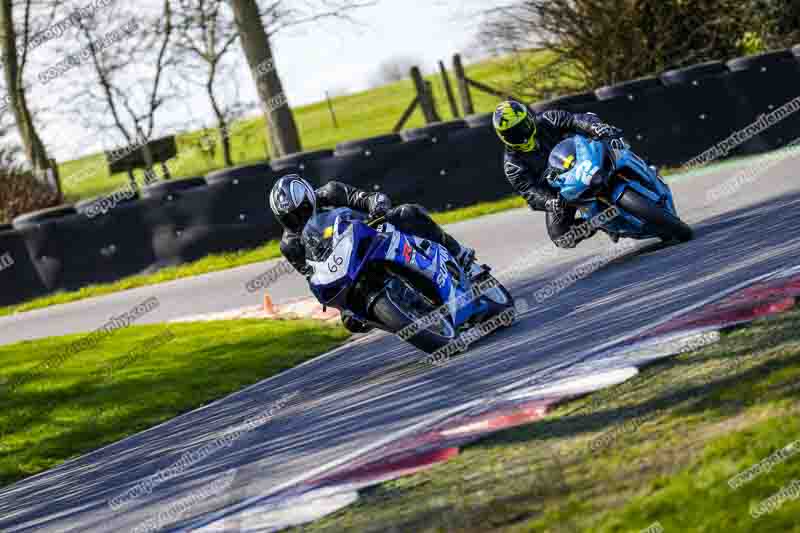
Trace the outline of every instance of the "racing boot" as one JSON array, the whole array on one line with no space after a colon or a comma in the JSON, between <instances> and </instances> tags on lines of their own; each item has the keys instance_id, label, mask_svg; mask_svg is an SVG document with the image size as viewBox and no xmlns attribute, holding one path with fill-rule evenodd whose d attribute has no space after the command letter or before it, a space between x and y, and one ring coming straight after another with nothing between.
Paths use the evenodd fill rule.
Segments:
<instances>
[{"instance_id":1,"label":"racing boot","mask_svg":"<svg viewBox=\"0 0 800 533\"><path fill-rule=\"evenodd\" d=\"M469 277L472 281L485 271L476 261L476 251L472 248L461 245L458 253L454 255L456 262L460 265L462 269Z\"/></svg>"},{"instance_id":2,"label":"racing boot","mask_svg":"<svg viewBox=\"0 0 800 533\"><path fill-rule=\"evenodd\" d=\"M365 333L370 331L374 328L366 323L355 317L352 312L346 310L341 312L341 321L343 326L352 333Z\"/></svg>"},{"instance_id":3,"label":"racing boot","mask_svg":"<svg viewBox=\"0 0 800 533\"><path fill-rule=\"evenodd\" d=\"M464 272L468 275L469 279L473 279L484 271L476 262L476 250L462 245L453 237L442 230L442 243Z\"/></svg>"},{"instance_id":4,"label":"racing boot","mask_svg":"<svg viewBox=\"0 0 800 533\"><path fill-rule=\"evenodd\" d=\"M459 265L467 272L471 266L475 261L476 253L474 249L464 246L460 246L460 250L455 258Z\"/></svg>"}]
</instances>

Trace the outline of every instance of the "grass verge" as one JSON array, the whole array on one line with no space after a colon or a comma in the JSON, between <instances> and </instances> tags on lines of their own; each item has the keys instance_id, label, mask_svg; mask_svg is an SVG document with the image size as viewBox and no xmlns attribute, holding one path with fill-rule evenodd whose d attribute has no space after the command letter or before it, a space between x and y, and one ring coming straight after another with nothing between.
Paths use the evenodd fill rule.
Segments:
<instances>
[{"instance_id":1,"label":"grass verge","mask_svg":"<svg viewBox=\"0 0 800 533\"><path fill-rule=\"evenodd\" d=\"M118 292L126 290L238 267L273 259L281 256L277 241L271 241L255 249L223 254L214 254L194 262L162 269L154 273L131 276L112 283L91 285L76 291L61 292L34 299L24 303L12 306L0 307L0 316L4 316L77 301ZM481 203L476 205L440 213L433 214L433 218L440 224L448 224L525 206L525 201L517 196L497 201Z\"/></svg>"},{"instance_id":2,"label":"grass verge","mask_svg":"<svg viewBox=\"0 0 800 533\"><path fill-rule=\"evenodd\" d=\"M751 510L800 478L800 455L788 459L733 491L727 481L800 438L800 309L723 334L720 342L652 366L630 381L560 407L543 421L496 434L464 448L460 456L430 470L364 490L358 503L302 529L306 531L351 531L568 532L587 531L605 533L652 531L679 532L773 533L800 532L800 501L788 499L775 511L754 519Z\"/></svg>"},{"instance_id":3,"label":"grass verge","mask_svg":"<svg viewBox=\"0 0 800 533\"><path fill-rule=\"evenodd\" d=\"M96 345L66 358L63 364L41 373L33 371L37 365L58 355L69 353L71 344L85 336L75 335L26 342L0 347L0 380L7 388L0 397L0 487L53 467L67 460L153 426L304 362L342 343L349 335L344 328L310 321L279 321L243 320L233 321L143 326L135 326L115 331ZM20 383L19 387L10 388L9 383Z\"/></svg>"},{"instance_id":4,"label":"grass verge","mask_svg":"<svg viewBox=\"0 0 800 533\"><path fill-rule=\"evenodd\" d=\"M260 262L281 256L277 241L270 241L256 249L220 254L213 254L191 263L164 268L156 272L131 276L113 283L99 284L87 286L76 291L60 292L38 298L13 306L0 307L0 316L28 311L114 293L139 287L148 286L184 278L191 277Z\"/></svg>"}]
</instances>

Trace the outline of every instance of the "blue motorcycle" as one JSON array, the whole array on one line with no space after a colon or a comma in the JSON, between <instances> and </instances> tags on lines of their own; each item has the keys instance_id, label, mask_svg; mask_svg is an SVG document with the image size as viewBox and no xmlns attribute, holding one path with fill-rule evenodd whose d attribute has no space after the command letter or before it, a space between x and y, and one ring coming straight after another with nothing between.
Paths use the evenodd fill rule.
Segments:
<instances>
[{"instance_id":1,"label":"blue motorcycle","mask_svg":"<svg viewBox=\"0 0 800 533\"><path fill-rule=\"evenodd\" d=\"M548 162L548 180L568 204L576 206L580 217L588 221L602 221L597 227L616 239L622 237L637 239L660 238L664 241L686 242L693 238L693 230L679 218L670 189L653 168L631 151L629 146L613 148L604 141L599 141L576 135L562 141L551 151ZM615 214L609 221L601 213L607 212L612 206L616 207Z\"/></svg>"},{"instance_id":2,"label":"blue motorcycle","mask_svg":"<svg viewBox=\"0 0 800 533\"><path fill-rule=\"evenodd\" d=\"M489 274L489 266L477 267L475 272L465 273L443 245L399 231L382 219L371 221L362 213L346 208L318 211L309 221L302 232L307 262L314 270L309 279L310 289L322 305L349 311L362 320L380 329L396 334L421 350L431 353L452 343L465 331L493 318L502 316L506 327L513 322L514 301L509 292Z\"/></svg>"}]
</instances>

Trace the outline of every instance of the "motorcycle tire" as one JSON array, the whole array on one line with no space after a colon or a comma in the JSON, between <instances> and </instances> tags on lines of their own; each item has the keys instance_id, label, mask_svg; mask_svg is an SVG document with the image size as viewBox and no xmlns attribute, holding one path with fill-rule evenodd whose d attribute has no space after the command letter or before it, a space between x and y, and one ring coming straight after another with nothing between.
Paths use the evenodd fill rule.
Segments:
<instances>
[{"instance_id":1,"label":"motorcycle tire","mask_svg":"<svg viewBox=\"0 0 800 533\"><path fill-rule=\"evenodd\" d=\"M664 241L689 242L693 237L693 230L684 222L664 209L656 205L648 199L629 187L623 194L618 202L618 206L645 222L653 233L657 235Z\"/></svg>"},{"instance_id":2,"label":"motorcycle tire","mask_svg":"<svg viewBox=\"0 0 800 533\"><path fill-rule=\"evenodd\" d=\"M493 287L482 292L482 297L489 305L489 311L484 322L497 316L501 316L505 313L507 318L500 323L502 328L510 327L514 322L516 318L515 303L513 296L497 279L487 273L476 282L481 283L492 282ZM508 313L509 309L512 312Z\"/></svg>"},{"instance_id":3,"label":"motorcycle tire","mask_svg":"<svg viewBox=\"0 0 800 533\"><path fill-rule=\"evenodd\" d=\"M387 331L397 334L425 316L434 316L432 306L421 313L416 310L411 310L400 293L399 281L389 285L373 302L371 308L372 315L383 325ZM430 354L446 346L455 340L457 336L457 332L449 320L443 317L436 317L436 322L408 337L403 339L419 349ZM404 290L414 290L405 285Z\"/></svg>"}]
</instances>

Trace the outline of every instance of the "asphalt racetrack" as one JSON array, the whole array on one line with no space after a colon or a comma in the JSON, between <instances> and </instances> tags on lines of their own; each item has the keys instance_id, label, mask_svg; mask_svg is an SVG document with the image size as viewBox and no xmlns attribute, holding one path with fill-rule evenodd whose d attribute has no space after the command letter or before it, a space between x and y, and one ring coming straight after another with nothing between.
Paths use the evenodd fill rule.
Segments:
<instances>
[{"instance_id":1,"label":"asphalt racetrack","mask_svg":"<svg viewBox=\"0 0 800 533\"><path fill-rule=\"evenodd\" d=\"M755 163L751 160L678 177L670 182L682 217L696 229L695 241L666 248L644 240L620 257L540 303L533 297L543 286L593 257L607 255L612 243L601 233L575 250L552 252L540 214L519 210L465 222L448 229L479 252L479 259L492 265L502 281L504 270L540 249L547 257L516 274L511 290L530 305L514 326L480 341L469 352L438 368L413 365L424 356L393 336L373 333L315 360L217 402L0 491L0 531L129 531L215 480L228 480L223 490L196 498L165 530L237 531L235 511L259 505L258 500L321 474L381 443L497 393L545 385L570 373L577 363L601 363L601 351L732 287L764 274L800 264L800 183L797 178L796 159L789 158L758 174L727 197L711 199L707 192ZM151 296L158 296L162 306L145 318L144 323L257 303L262 295L245 291L244 283L267 268L257 265L1 319L0 334L3 343L77 331L88 331ZM107 502L149 476L262 412L286 395L293 395L268 423L259 426L114 512ZM269 289L276 301L303 294L302 279L293 275L282 279Z\"/></svg>"}]
</instances>

